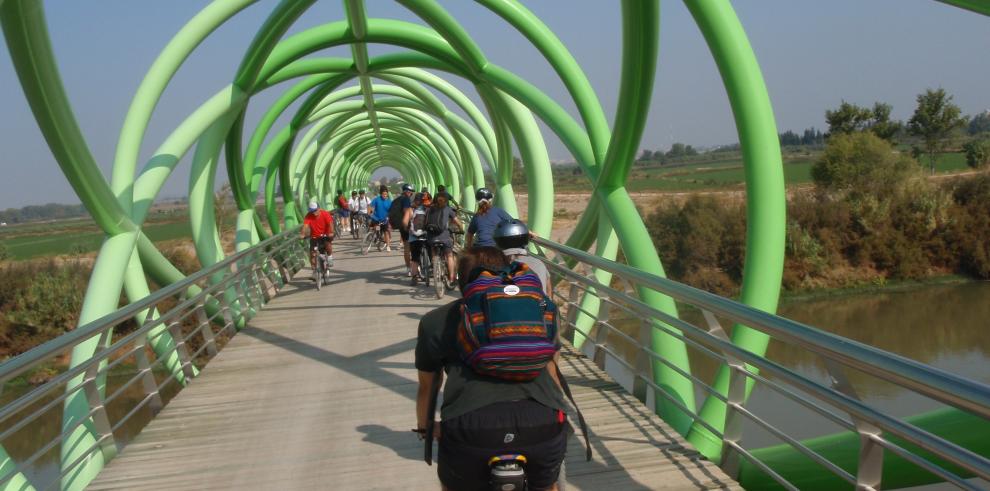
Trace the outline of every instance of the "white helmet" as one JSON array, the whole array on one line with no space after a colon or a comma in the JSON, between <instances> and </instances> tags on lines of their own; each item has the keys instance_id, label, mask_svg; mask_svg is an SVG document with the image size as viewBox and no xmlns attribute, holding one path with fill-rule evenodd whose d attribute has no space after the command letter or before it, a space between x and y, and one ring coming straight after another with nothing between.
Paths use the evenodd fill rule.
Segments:
<instances>
[{"instance_id":1,"label":"white helmet","mask_svg":"<svg viewBox=\"0 0 990 491\"><path fill-rule=\"evenodd\" d=\"M314 212L319 209L319 207L318 203L314 200L309 203L308 208L309 212Z\"/></svg>"}]
</instances>

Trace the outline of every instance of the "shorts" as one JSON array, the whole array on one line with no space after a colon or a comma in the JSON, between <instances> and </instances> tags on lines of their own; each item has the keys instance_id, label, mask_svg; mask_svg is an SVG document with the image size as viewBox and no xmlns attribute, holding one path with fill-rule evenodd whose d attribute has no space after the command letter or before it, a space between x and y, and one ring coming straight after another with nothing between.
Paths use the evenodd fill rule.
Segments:
<instances>
[{"instance_id":1,"label":"shorts","mask_svg":"<svg viewBox=\"0 0 990 491\"><path fill-rule=\"evenodd\" d=\"M343 218L348 218L350 215L350 211L346 209L338 209L338 214Z\"/></svg>"},{"instance_id":2,"label":"shorts","mask_svg":"<svg viewBox=\"0 0 990 491\"><path fill-rule=\"evenodd\" d=\"M412 240L408 242L410 248L411 260L414 262L419 263L420 256L424 247L426 244L425 240L420 239L418 240Z\"/></svg>"},{"instance_id":3,"label":"shorts","mask_svg":"<svg viewBox=\"0 0 990 491\"><path fill-rule=\"evenodd\" d=\"M452 241L437 241L429 240L429 243L433 251L440 251L445 255L451 253L453 246Z\"/></svg>"},{"instance_id":4,"label":"shorts","mask_svg":"<svg viewBox=\"0 0 990 491\"><path fill-rule=\"evenodd\" d=\"M333 238L328 236L323 236L315 238L311 237L309 242L310 246L310 250L319 248L321 250L325 247L324 244L332 243Z\"/></svg>"},{"instance_id":5,"label":"shorts","mask_svg":"<svg viewBox=\"0 0 990 491\"><path fill-rule=\"evenodd\" d=\"M441 422L438 457L438 475L442 484L452 490L488 490L490 474L488 461L491 457L505 453L521 453L528 459L525 468L529 489L535 491L548 489L557 481L566 451L568 424L564 413L528 399L495 403L457 417Z\"/></svg>"}]
</instances>

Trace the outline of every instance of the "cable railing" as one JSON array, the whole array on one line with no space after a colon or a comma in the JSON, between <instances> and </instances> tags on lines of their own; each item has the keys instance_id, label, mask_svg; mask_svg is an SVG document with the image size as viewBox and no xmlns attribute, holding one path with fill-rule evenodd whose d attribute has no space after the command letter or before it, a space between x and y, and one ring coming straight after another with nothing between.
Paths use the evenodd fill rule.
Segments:
<instances>
[{"instance_id":1,"label":"cable railing","mask_svg":"<svg viewBox=\"0 0 990 491\"><path fill-rule=\"evenodd\" d=\"M11 455L13 466L7 461L0 479L0 489L20 475L28 475L35 489L58 489L63 478L73 472L77 466L99 452L109 461L122 446L117 437L125 426L134 424L137 415L150 410L151 417L214 356L237 330L281 289L306 262L306 251L298 237L298 230L291 230L272 237L168 286L157 290L146 297L0 364L0 391L15 380L41 370L50 370L82 343L95 338L100 340L93 356L76 364L0 407L0 449L19 448L19 455ZM61 462L53 455L67 439L84 427L95 435L82 452L73 452L72 462ZM44 441L11 445L42 420L63 422L58 432ZM69 420L62 413L66 402L81 396L85 399L89 411ZM138 315L147 320L135 328L128 323Z\"/></svg>"},{"instance_id":2,"label":"cable railing","mask_svg":"<svg viewBox=\"0 0 990 491\"><path fill-rule=\"evenodd\" d=\"M883 476L884 452L888 452L962 489L985 489L990 479L990 459L866 404L858 396L844 370L853 369L985 420L990 420L990 386L960 376L697 289L537 237L534 241L539 257L547 264L554 282L554 295L564 313L561 326L585 338L583 351L608 371L621 370L626 379L632 379L632 392L642 401L660 397L689 416L694 422L722 440L721 467L735 479L744 460L787 489L799 488L758 458L744 443L743 421L760 428L858 489L879 489ZM755 382L843 429L858 434L860 444L855 475L745 407L747 386ZM809 352L824 362L830 383L821 383L763 356L759 356L732 343L722 326L723 320L767 333L771 338ZM730 369L728 389L724 393L650 349L653 333L662 332L685 343L690 349ZM713 397L727 406L723 430L708 422L654 382L653 367L657 362L690 380L697 392ZM638 288L653 290L700 310L702 319L695 324L667 314L644 303L636 292ZM614 274L610 284L601 284L592 273L595 268ZM587 295L601 301L594 311L581 307ZM633 328L619 329L617 315L635 322ZM634 354L620 352L616 340L634 348ZM590 322L578 322L579 317L590 318ZM982 480L975 484L970 475ZM895 438L910 445L895 442Z\"/></svg>"}]
</instances>

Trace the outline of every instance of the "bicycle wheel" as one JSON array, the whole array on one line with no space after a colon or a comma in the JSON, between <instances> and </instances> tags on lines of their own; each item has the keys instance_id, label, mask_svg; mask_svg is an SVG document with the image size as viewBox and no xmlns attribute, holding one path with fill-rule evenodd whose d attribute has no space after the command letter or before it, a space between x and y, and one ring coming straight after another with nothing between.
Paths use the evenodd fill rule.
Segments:
<instances>
[{"instance_id":1,"label":"bicycle wheel","mask_svg":"<svg viewBox=\"0 0 990 491\"><path fill-rule=\"evenodd\" d=\"M319 292L322 286L323 280L323 259L321 255L318 255L317 259L316 280L316 288Z\"/></svg>"},{"instance_id":2,"label":"bicycle wheel","mask_svg":"<svg viewBox=\"0 0 990 491\"><path fill-rule=\"evenodd\" d=\"M445 281L444 276L446 276L446 262L443 257L440 257L440 254L436 254L431 257L433 264L433 279L435 286L436 298L441 299L445 292Z\"/></svg>"},{"instance_id":3,"label":"bicycle wheel","mask_svg":"<svg viewBox=\"0 0 990 491\"><path fill-rule=\"evenodd\" d=\"M425 285L429 287L432 274L431 268L432 266L428 245L423 244L420 254L420 274L424 279Z\"/></svg>"},{"instance_id":4,"label":"bicycle wheel","mask_svg":"<svg viewBox=\"0 0 990 491\"><path fill-rule=\"evenodd\" d=\"M375 231L371 231L366 234L361 248L364 255L369 254L371 248L376 241L375 235L379 232Z\"/></svg>"}]
</instances>

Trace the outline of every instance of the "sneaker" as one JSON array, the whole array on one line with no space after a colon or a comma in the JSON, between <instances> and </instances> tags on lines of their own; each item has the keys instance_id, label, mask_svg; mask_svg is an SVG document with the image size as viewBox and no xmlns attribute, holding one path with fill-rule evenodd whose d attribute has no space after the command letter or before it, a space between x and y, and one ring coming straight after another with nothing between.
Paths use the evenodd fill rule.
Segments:
<instances>
[{"instance_id":1,"label":"sneaker","mask_svg":"<svg viewBox=\"0 0 990 491\"><path fill-rule=\"evenodd\" d=\"M411 269L412 268L407 267L407 276L409 277L413 277L413 275Z\"/></svg>"},{"instance_id":2,"label":"sneaker","mask_svg":"<svg viewBox=\"0 0 990 491\"><path fill-rule=\"evenodd\" d=\"M391 252L391 250L390 245L386 245L385 248L385 252Z\"/></svg>"},{"instance_id":3,"label":"sneaker","mask_svg":"<svg viewBox=\"0 0 990 491\"><path fill-rule=\"evenodd\" d=\"M418 278L417 276L412 276L410 283L410 286L414 286L413 287L417 286L417 282Z\"/></svg>"}]
</instances>

